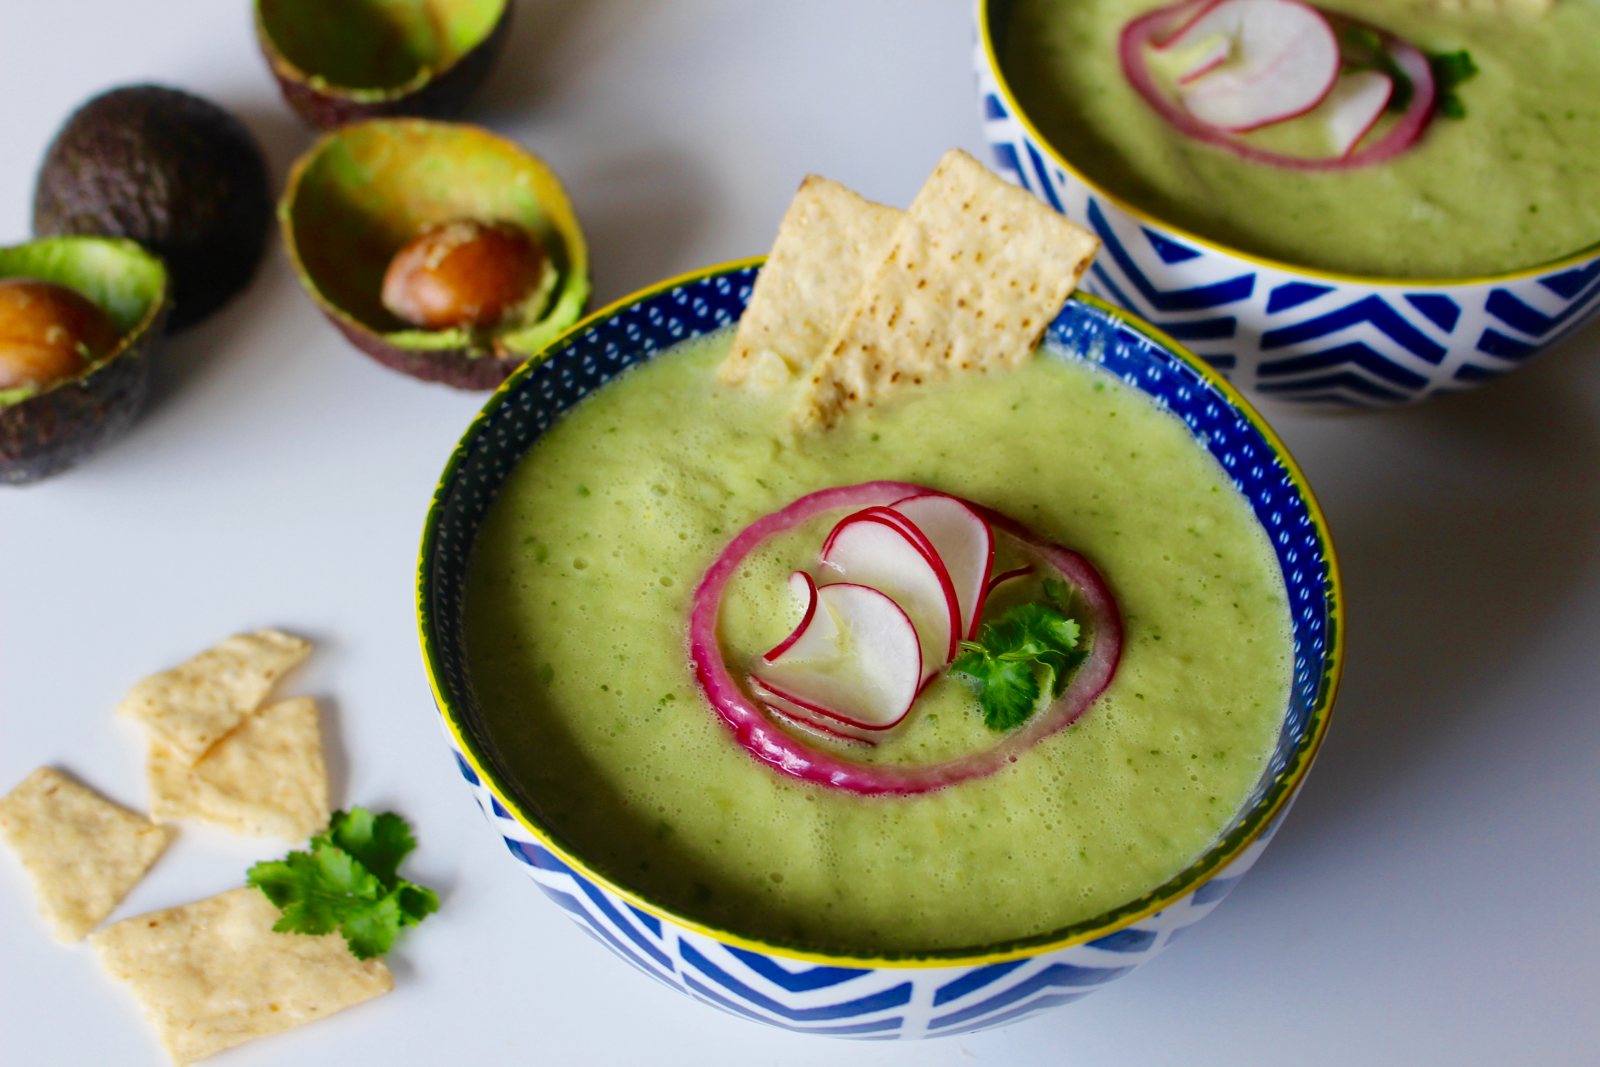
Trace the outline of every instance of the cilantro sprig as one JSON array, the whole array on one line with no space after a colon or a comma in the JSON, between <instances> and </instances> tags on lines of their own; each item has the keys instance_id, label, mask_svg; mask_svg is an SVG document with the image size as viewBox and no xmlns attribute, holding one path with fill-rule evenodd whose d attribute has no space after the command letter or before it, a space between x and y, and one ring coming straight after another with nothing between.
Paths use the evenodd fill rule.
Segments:
<instances>
[{"instance_id":1,"label":"cilantro sprig","mask_svg":"<svg viewBox=\"0 0 1600 1067\"><path fill-rule=\"evenodd\" d=\"M248 872L247 883L261 890L283 913L272 929L279 932L318 935L339 931L355 957L362 960L387 954L401 928L413 926L438 909L437 893L398 876L398 864L417 844L405 819L392 813L375 814L360 806L334 813L327 829L312 838L307 851L292 851L282 860L257 862Z\"/></svg>"},{"instance_id":2,"label":"cilantro sprig","mask_svg":"<svg viewBox=\"0 0 1600 1067\"><path fill-rule=\"evenodd\" d=\"M1072 671L1087 654L1080 649L1081 627L1071 615L1071 594L1064 582L1044 581L1045 600L1014 605L982 628L978 641L962 642L962 650L951 665L951 671L967 679L977 691L985 726L997 732L1006 731L1021 725L1035 713L1047 692L1053 700L1064 691Z\"/></svg>"}]
</instances>

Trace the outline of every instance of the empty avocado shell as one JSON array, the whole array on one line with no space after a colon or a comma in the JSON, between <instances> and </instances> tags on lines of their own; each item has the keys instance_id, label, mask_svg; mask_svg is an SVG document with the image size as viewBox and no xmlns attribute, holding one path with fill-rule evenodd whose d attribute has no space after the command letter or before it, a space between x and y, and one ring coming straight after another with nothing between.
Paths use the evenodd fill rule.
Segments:
<instances>
[{"instance_id":1,"label":"empty avocado shell","mask_svg":"<svg viewBox=\"0 0 1600 1067\"><path fill-rule=\"evenodd\" d=\"M549 167L514 143L474 126L412 119L358 122L327 133L295 164L279 209L280 225L297 275L327 316L353 344L383 364L413 376L465 388L491 388L578 319L589 293L587 248L567 196ZM406 324L385 308L381 296L385 273L396 252L430 226L461 220L518 226L543 245L546 267L541 285L516 313L488 327L425 329Z\"/></svg>"},{"instance_id":2,"label":"empty avocado shell","mask_svg":"<svg viewBox=\"0 0 1600 1067\"><path fill-rule=\"evenodd\" d=\"M483 80L508 35L511 0L255 0L255 21L258 43L287 102L309 124L323 129L362 119L405 115L448 119L460 114L469 96Z\"/></svg>"},{"instance_id":3,"label":"empty avocado shell","mask_svg":"<svg viewBox=\"0 0 1600 1067\"><path fill-rule=\"evenodd\" d=\"M0 250L0 278L25 278L62 285L84 295L107 314L119 335L117 342L74 377L44 385L26 385L0 391L0 483L21 485L63 471L125 431L143 407L148 389L152 345L159 339L170 302L169 276L162 261L131 240L115 238L70 236L45 238Z\"/></svg>"}]
</instances>

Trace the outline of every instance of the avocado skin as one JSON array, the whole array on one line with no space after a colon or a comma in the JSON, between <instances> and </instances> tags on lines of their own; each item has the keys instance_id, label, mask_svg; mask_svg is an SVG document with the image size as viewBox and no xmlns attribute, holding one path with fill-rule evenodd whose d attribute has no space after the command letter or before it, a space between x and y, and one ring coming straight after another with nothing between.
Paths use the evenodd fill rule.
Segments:
<instances>
[{"instance_id":1,"label":"avocado skin","mask_svg":"<svg viewBox=\"0 0 1600 1067\"><path fill-rule=\"evenodd\" d=\"M375 118L400 117L452 119L462 114L470 97L485 79L508 38L512 4L508 3L489 35L447 69L413 92L381 100L363 102L319 90L301 78L280 70L275 49L257 22L258 42L284 99L303 121L314 128L327 130L352 122Z\"/></svg>"},{"instance_id":2,"label":"avocado skin","mask_svg":"<svg viewBox=\"0 0 1600 1067\"><path fill-rule=\"evenodd\" d=\"M496 388L527 360L524 354L505 356L489 354L474 354L465 349L440 349L414 350L389 343L382 337L329 314L329 319L352 345L382 365L419 379L467 390L484 390Z\"/></svg>"},{"instance_id":3,"label":"avocado skin","mask_svg":"<svg viewBox=\"0 0 1600 1067\"><path fill-rule=\"evenodd\" d=\"M264 252L272 214L267 168L259 148L246 128L226 110L192 94L154 84L113 89L88 101L70 116L49 147L34 188L33 225L36 236L91 234L129 237L165 259L173 279L175 303L168 324L175 332L202 320L248 284Z\"/></svg>"},{"instance_id":4,"label":"avocado skin","mask_svg":"<svg viewBox=\"0 0 1600 1067\"><path fill-rule=\"evenodd\" d=\"M0 484L17 485L32 483L64 471L126 432L143 409L148 397L152 365L151 350L162 332L163 310L129 348L81 378L63 384L16 403L0 407Z\"/></svg>"}]
</instances>

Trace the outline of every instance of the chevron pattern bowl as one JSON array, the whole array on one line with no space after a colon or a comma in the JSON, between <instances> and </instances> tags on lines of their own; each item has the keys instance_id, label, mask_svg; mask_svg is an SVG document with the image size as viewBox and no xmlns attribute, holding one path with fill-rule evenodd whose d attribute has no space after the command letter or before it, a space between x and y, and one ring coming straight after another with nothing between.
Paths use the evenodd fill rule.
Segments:
<instances>
[{"instance_id":1,"label":"chevron pattern bowl","mask_svg":"<svg viewBox=\"0 0 1600 1067\"><path fill-rule=\"evenodd\" d=\"M507 853L584 931L642 973L695 999L743 1017L796 1031L882 1040L956 1034L995 1027L1079 998L1158 953L1182 931L1210 912L1258 858L1307 772L1327 725L1343 655L1342 604L1337 568L1323 520L1302 476L1270 429L1214 371L1126 313L1090 296L1070 300L1048 330L1048 358L1090 360L1180 418L1220 463L1252 506L1275 549L1290 597L1295 650L1292 692L1270 765L1232 825L1214 846L1170 882L1091 921L1019 942L888 958L829 955L790 945L762 943L679 916L591 868L549 828L489 740L476 704L464 647L462 599L468 558L484 514L509 472L562 412L621 371L679 342L727 326L741 315L760 264L750 260L674 279L624 299L574 327L497 390L471 425L444 470L427 518L419 561L417 610L425 664L457 767Z\"/></svg>"},{"instance_id":2,"label":"chevron pattern bowl","mask_svg":"<svg viewBox=\"0 0 1600 1067\"><path fill-rule=\"evenodd\" d=\"M1544 266L1490 277L1436 280L1381 279L1331 273L1251 256L1168 226L1092 183L1042 137L1022 111L999 69L995 41L1009 6L1006 0L977 0L976 70L984 130L1001 173L1098 235L1104 245L1083 287L1141 316L1190 347L1241 389L1257 397L1332 407L1390 407L1471 388L1509 372L1571 332L1600 309L1600 245Z\"/></svg>"}]
</instances>

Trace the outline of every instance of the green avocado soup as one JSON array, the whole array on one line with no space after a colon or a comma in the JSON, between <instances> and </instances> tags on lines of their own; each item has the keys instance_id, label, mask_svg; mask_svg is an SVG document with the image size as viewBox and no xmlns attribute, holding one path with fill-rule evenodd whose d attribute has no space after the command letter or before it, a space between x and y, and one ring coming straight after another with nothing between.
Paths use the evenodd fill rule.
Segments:
<instances>
[{"instance_id":1,"label":"green avocado soup","mask_svg":"<svg viewBox=\"0 0 1600 1067\"><path fill-rule=\"evenodd\" d=\"M1388 161L1338 172L1291 171L1247 160L1189 138L1168 124L1138 96L1122 74L1116 49L1120 30L1129 19L1163 5L1152 0L990 0L998 65L1024 113L1047 142L1091 182L1166 223L1241 251L1312 268L1370 276L1424 278L1467 277L1529 268L1580 251L1600 239L1600 0L1559 0L1547 15L1437 11L1425 0L1318 0L1318 7L1370 22L1433 54L1466 49L1479 72L1456 90L1466 116L1434 119L1417 144ZM1304 125L1291 122L1254 134L1269 148L1290 149Z\"/></svg>"},{"instance_id":2,"label":"green avocado soup","mask_svg":"<svg viewBox=\"0 0 1600 1067\"><path fill-rule=\"evenodd\" d=\"M746 937L854 955L975 947L1050 932L1129 901L1170 879L1217 839L1261 776L1286 707L1292 669L1286 593L1271 548L1242 497L1179 421L1090 364L1042 356L1015 372L926 388L913 401L852 415L831 432L797 437L789 428L790 394L735 393L714 375L731 339L727 332L685 344L627 372L573 408L536 443L498 492L470 558L465 604L467 658L490 744L555 841L616 883L684 917ZM740 748L700 691L688 660L686 622L693 590L713 559L745 525L813 490L877 479L909 480L987 504L1086 554L1116 591L1127 629L1122 661L1110 688L1081 718L992 775L916 796L863 797L785 777ZM719 621L725 656L734 674L793 625L798 610L783 579L792 568L815 569L826 521L763 546L729 586ZM919 699L894 740L874 749L807 738L853 758L918 762L993 743L966 683L944 675Z\"/></svg>"}]
</instances>

